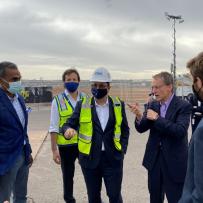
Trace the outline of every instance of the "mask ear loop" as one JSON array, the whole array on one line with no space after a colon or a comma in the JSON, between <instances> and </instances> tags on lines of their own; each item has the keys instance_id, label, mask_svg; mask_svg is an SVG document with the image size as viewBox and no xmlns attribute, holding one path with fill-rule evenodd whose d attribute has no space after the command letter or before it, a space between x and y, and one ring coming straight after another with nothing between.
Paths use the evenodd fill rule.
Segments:
<instances>
[{"instance_id":1,"label":"mask ear loop","mask_svg":"<svg viewBox=\"0 0 203 203\"><path fill-rule=\"evenodd\" d=\"M9 87L10 86L6 87L4 86L6 85L2 85L0 81L0 88L1 86L3 90L11 97L14 95L10 92L8 90ZM2 77L1 79L3 82L8 84L9 85L9 83L4 79Z\"/></svg>"}]
</instances>

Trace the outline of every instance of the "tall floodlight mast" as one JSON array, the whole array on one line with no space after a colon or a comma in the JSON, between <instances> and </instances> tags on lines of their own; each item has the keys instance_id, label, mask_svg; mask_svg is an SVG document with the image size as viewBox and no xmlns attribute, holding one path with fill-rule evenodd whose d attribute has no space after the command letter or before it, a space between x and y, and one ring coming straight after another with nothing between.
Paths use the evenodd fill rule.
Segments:
<instances>
[{"instance_id":1,"label":"tall floodlight mast","mask_svg":"<svg viewBox=\"0 0 203 203\"><path fill-rule=\"evenodd\" d=\"M180 22L179 23L179 24L184 22L184 21L181 15L175 16L176 15L171 15L166 12L165 13L166 18L170 21L171 19L172 21L173 37L172 35L173 39L173 63L171 68L171 72L173 76L174 82L174 93L176 89L176 29L175 24L176 26L176 21Z\"/></svg>"}]
</instances>

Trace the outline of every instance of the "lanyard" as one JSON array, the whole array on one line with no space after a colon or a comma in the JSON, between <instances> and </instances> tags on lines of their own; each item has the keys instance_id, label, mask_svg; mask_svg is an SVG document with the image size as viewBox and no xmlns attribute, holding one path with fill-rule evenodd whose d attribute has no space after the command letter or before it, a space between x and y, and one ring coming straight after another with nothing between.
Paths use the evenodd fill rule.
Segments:
<instances>
[{"instance_id":1,"label":"lanyard","mask_svg":"<svg viewBox=\"0 0 203 203\"><path fill-rule=\"evenodd\" d=\"M73 106L70 101L66 94L64 92L63 95L68 102L72 109L74 110Z\"/></svg>"}]
</instances>

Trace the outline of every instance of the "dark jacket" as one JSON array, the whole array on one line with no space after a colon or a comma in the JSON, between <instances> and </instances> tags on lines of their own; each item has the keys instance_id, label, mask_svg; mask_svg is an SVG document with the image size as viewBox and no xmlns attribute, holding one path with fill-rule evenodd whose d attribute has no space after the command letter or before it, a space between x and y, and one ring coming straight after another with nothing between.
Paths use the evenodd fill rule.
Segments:
<instances>
[{"instance_id":1,"label":"dark jacket","mask_svg":"<svg viewBox=\"0 0 203 203\"><path fill-rule=\"evenodd\" d=\"M122 101L122 116L123 118L121 126L121 140L122 150L121 152L117 150L116 149L113 142L114 133L115 119L114 111L113 107L113 103L110 97L109 98L109 119L106 126L105 130L103 131L101 126L96 112L95 103L94 99L92 99L92 109L91 107L92 113L93 129L92 144L90 154L89 156L84 155L80 153L79 156L79 161L82 167L91 168L96 168L100 160L101 155L102 143L103 140L105 148L105 153L106 153L110 163L113 164L119 164L121 160L122 161L124 157L124 153L126 153L127 149L129 134L129 129L126 116L125 111L124 103ZM81 107L82 101L79 101L77 104L73 114L71 118L69 118L67 123L64 124L63 128L63 132L69 127L74 128L72 129L78 130Z\"/></svg>"},{"instance_id":2,"label":"dark jacket","mask_svg":"<svg viewBox=\"0 0 203 203\"><path fill-rule=\"evenodd\" d=\"M187 133L190 121L190 116L192 108L188 102L182 100L175 96L174 96L167 110L165 118L160 117L155 121L151 121L146 119L146 112L144 112L144 115L140 123L135 122L135 126L138 132L142 133L148 130L150 130L149 136L143 161L143 165L149 170L151 170L155 164L158 153L161 148L170 176L175 182L183 182L185 177L187 165L188 147L188 138ZM149 108L159 113L160 109L160 103L155 101L150 104Z\"/></svg>"},{"instance_id":3,"label":"dark jacket","mask_svg":"<svg viewBox=\"0 0 203 203\"><path fill-rule=\"evenodd\" d=\"M28 116L26 110L25 104L23 98L19 95L18 99L22 107L24 113L25 119L25 125L24 129L13 106L11 102L8 97L2 89L0 87L0 175L4 175L9 169L11 169L19 155L22 153L23 148L25 149L26 161L28 164L30 153L31 153L31 149L28 138L27 131ZM24 145L24 140L26 141L26 145Z\"/></svg>"},{"instance_id":4,"label":"dark jacket","mask_svg":"<svg viewBox=\"0 0 203 203\"><path fill-rule=\"evenodd\" d=\"M179 203L202 203L203 201L203 176L202 178L203 170L203 157L202 159L203 151L203 119L202 119L193 134L192 137L189 148L188 163L186 176L182 195L181 200L180 198Z\"/></svg>"},{"instance_id":5,"label":"dark jacket","mask_svg":"<svg viewBox=\"0 0 203 203\"><path fill-rule=\"evenodd\" d=\"M189 99L189 101L193 107L191 117L191 121L192 133L194 132L199 123L203 116L203 102L198 101L196 97L194 96L196 95L192 95Z\"/></svg>"}]
</instances>

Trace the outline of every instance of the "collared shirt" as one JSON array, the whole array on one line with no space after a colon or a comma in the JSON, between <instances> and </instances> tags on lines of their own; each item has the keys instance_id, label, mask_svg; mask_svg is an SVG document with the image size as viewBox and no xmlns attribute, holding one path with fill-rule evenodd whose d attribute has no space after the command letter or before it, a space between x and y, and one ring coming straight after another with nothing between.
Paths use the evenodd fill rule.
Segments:
<instances>
[{"instance_id":1,"label":"collared shirt","mask_svg":"<svg viewBox=\"0 0 203 203\"><path fill-rule=\"evenodd\" d=\"M56 99L53 99L51 107L50 125L49 130L50 133L53 132L59 133L59 124L60 120L59 115L58 108L57 104ZM77 100L74 100L65 88L64 94L65 92L65 94L68 98L73 108L75 108L77 101L81 100L80 99L80 95L78 92Z\"/></svg>"},{"instance_id":2,"label":"collared shirt","mask_svg":"<svg viewBox=\"0 0 203 203\"><path fill-rule=\"evenodd\" d=\"M13 98L8 96L8 97L12 104L16 112L21 123L24 129L25 125L25 118L23 110L21 105L18 99L18 94L16 94Z\"/></svg>"},{"instance_id":3,"label":"collared shirt","mask_svg":"<svg viewBox=\"0 0 203 203\"><path fill-rule=\"evenodd\" d=\"M16 95L13 97L9 97L8 95L8 97L12 104L16 112L21 123L24 129L25 125L25 118L23 110L21 105L18 99L18 94L14 94ZM25 146L26 142L24 139L24 144Z\"/></svg>"},{"instance_id":4,"label":"collared shirt","mask_svg":"<svg viewBox=\"0 0 203 203\"><path fill-rule=\"evenodd\" d=\"M172 94L168 99L166 102L162 103L160 103L161 107L160 108L160 116L164 118L165 118L166 113L169 106L174 96L174 94Z\"/></svg>"},{"instance_id":5,"label":"collared shirt","mask_svg":"<svg viewBox=\"0 0 203 203\"><path fill-rule=\"evenodd\" d=\"M103 131L105 130L109 117L109 102L107 97L106 103L102 105L99 105L95 100L95 104L97 115L98 117ZM103 141L102 144L102 151L106 150L105 149Z\"/></svg>"}]
</instances>

